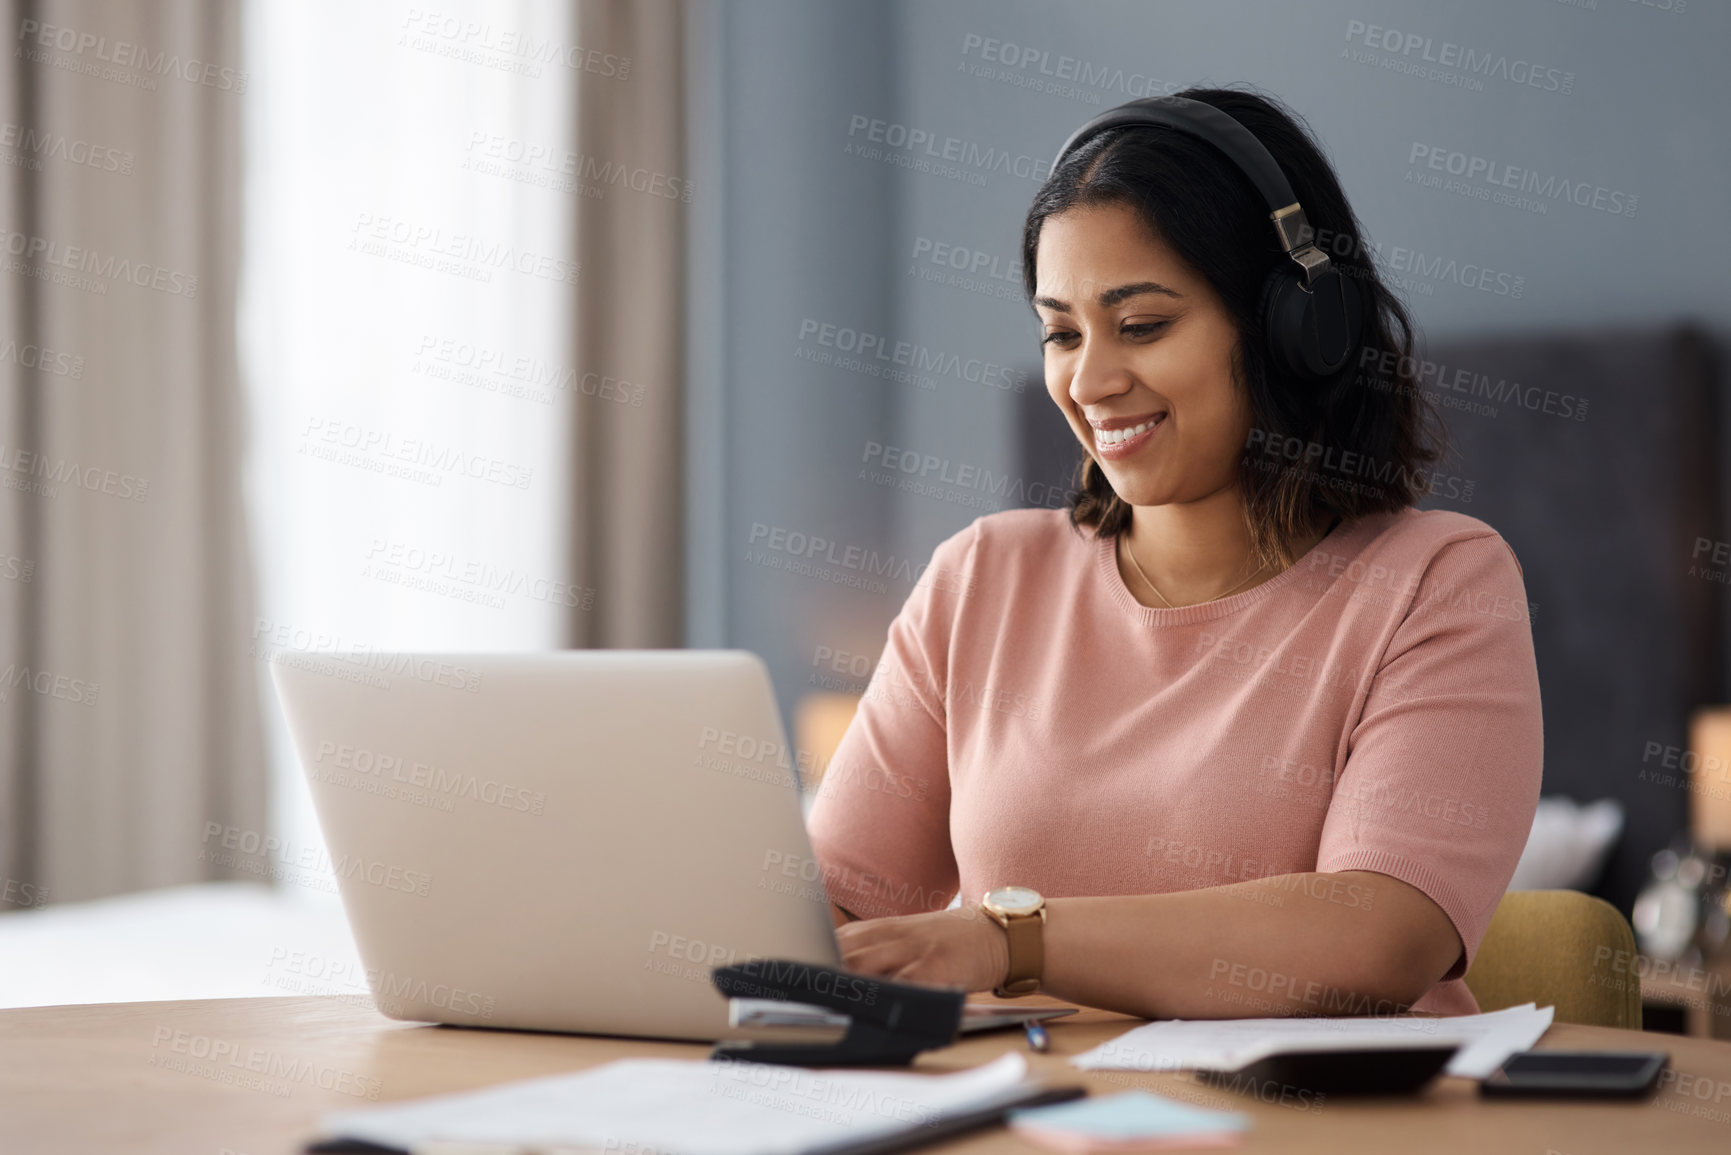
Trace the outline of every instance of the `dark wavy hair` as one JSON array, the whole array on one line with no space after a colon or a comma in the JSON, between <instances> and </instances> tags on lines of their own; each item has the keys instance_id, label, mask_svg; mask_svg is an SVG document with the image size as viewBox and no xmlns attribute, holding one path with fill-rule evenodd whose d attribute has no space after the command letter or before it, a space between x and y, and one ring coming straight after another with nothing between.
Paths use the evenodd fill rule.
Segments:
<instances>
[{"instance_id":1,"label":"dark wavy hair","mask_svg":"<svg viewBox=\"0 0 1731 1155\"><path fill-rule=\"evenodd\" d=\"M1213 105L1237 119L1264 145L1285 173L1314 233L1313 241L1358 287L1364 318L1360 347L1336 376L1318 381L1285 379L1269 361L1259 303L1266 274L1287 258L1278 248L1266 205L1247 176L1208 142L1166 127L1115 128L1098 134L1068 155L1043 184L1027 214L1022 239L1023 280L1030 307L1036 292L1038 242L1045 219L1073 208L1123 204L1210 284L1234 321L1239 339L1233 360L1235 385L1247 391L1253 427L1236 475L1257 560L1282 567L1293 564L1295 544L1337 515L1344 520L1411 507L1430 490L1425 468L1447 452L1447 427L1417 385L1413 324L1406 310L1378 273L1371 249L1327 159L1299 118L1271 98L1243 89L1191 88L1175 95ZM1069 507L1070 524L1112 537L1129 527L1131 506L1117 495L1091 456L1084 452Z\"/></svg>"}]
</instances>

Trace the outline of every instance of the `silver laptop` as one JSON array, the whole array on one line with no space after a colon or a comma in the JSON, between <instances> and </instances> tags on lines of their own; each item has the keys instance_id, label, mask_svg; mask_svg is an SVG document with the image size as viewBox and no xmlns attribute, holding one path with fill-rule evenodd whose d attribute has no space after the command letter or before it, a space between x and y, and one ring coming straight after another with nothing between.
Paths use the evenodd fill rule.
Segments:
<instances>
[{"instance_id":1,"label":"silver laptop","mask_svg":"<svg viewBox=\"0 0 1731 1155\"><path fill-rule=\"evenodd\" d=\"M348 920L379 1009L392 1018L464 1025L706 1041L747 1035L730 1024L729 1001L710 982L711 967L770 957L840 967L828 903L805 829L797 771L763 662L746 651L587 650L534 654L278 654L270 665L325 839ZM1001 1006L969 1010L964 1030L1014 1024L1041 1012Z\"/></svg>"}]
</instances>

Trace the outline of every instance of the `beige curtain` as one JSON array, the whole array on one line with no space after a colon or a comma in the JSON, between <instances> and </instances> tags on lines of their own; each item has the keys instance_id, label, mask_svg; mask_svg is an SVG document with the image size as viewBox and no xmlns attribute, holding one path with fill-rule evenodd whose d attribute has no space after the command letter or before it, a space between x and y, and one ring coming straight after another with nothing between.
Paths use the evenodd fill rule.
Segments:
<instances>
[{"instance_id":1,"label":"beige curtain","mask_svg":"<svg viewBox=\"0 0 1731 1155\"><path fill-rule=\"evenodd\" d=\"M42 0L10 6L10 49L0 59L0 226L6 238L0 289L0 706L0 912L40 896L59 902L227 875L210 854L209 826L264 832L267 772L259 723L259 669L246 650L252 603L241 508L242 419L234 338L240 200L241 44L234 2L181 0L118 4L94 0Z\"/></svg>"},{"instance_id":2,"label":"beige curtain","mask_svg":"<svg viewBox=\"0 0 1731 1155\"><path fill-rule=\"evenodd\" d=\"M575 199L578 276L574 357L579 368L628 383L642 406L579 396L571 446L570 564L575 584L597 591L593 608L574 610L571 644L580 647L675 647L683 639L683 410L684 246L687 197L683 128L683 0L577 0L577 42L583 49L615 58L578 73L576 150L583 158L586 185L604 189L604 196ZM621 78L618 60L630 62Z\"/></svg>"}]
</instances>

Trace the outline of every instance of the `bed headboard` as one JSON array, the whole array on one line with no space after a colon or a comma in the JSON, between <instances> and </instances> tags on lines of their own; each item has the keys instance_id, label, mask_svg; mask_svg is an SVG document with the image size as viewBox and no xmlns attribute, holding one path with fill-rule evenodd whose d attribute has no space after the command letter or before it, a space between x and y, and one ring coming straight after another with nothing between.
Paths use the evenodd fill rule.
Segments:
<instances>
[{"instance_id":1,"label":"bed headboard","mask_svg":"<svg viewBox=\"0 0 1731 1155\"><path fill-rule=\"evenodd\" d=\"M1686 792L1664 782L1663 755L1642 761L1650 745L1685 747L1688 713L1724 693L1721 665L1725 588L1689 575L1691 547L1700 536L1723 541L1717 399L1713 351L1704 336L1684 326L1658 329L1535 334L1432 343L1427 355L1447 381L1460 370L1483 375L1505 400L1490 402L1496 415L1443 408L1456 453L1439 469L1476 481L1471 503L1444 503L1487 521L1511 544L1522 566L1532 614L1545 724L1545 792L1567 794L1583 801L1609 796L1623 802L1627 824L1597 890L1626 913L1647 877L1651 855L1687 826ZM1440 389L1439 396L1485 402L1457 389ZM1584 401L1585 413L1564 414Z\"/></svg>"}]
</instances>

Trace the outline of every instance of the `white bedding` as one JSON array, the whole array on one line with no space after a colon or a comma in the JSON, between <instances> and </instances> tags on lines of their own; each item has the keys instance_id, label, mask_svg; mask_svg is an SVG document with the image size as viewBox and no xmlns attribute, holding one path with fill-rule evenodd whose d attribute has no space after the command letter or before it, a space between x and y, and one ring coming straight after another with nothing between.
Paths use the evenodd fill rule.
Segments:
<instances>
[{"instance_id":1,"label":"white bedding","mask_svg":"<svg viewBox=\"0 0 1731 1155\"><path fill-rule=\"evenodd\" d=\"M149 891L82 903L57 904L0 914L0 1007L304 994L366 994L364 974L336 895L309 895L299 886L279 891L258 883L217 882Z\"/></svg>"}]
</instances>

